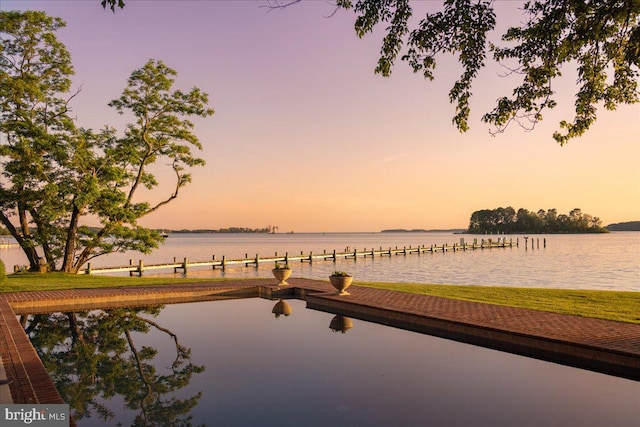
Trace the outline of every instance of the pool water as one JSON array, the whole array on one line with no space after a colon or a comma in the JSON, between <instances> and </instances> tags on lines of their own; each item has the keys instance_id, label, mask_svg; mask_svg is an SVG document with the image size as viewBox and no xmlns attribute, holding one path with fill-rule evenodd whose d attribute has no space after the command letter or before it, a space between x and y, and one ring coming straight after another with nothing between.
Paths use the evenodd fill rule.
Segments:
<instances>
[{"instance_id":1,"label":"pool water","mask_svg":"<svg viewBox=\"0 0 640 427\"><path fill-rule=\"evenodd\" d=\"M44 320L33 321L32 338L62 393L75 411L79 427L100 425L100 414L104 414L104 425L132 425L135 419L156 425L263 426L591 426L640 426L640 383L632 381L380 325L305 308L305 301L291 300L280 302L256 298L168 305L151 312L121 310L97 322L83 321L96 313L79 315L73 323L68 315L57 314L58 328L47 327ZM112 344L103 358L84 367L77 360L92 360L91 343L106 341L111 334ZM284 307L292 312L288 315L272 313ZM86 382L88 391L79 392ZM84 346L77 344L84 335ZM136 319L150 320L136 324Z\"/></svg>"}]
</instances>

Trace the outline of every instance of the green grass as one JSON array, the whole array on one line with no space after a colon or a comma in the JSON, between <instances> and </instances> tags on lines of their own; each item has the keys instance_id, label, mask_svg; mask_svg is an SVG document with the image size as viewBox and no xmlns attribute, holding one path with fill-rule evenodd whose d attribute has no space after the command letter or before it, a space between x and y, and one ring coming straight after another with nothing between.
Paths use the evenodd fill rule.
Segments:
<instances>
[{"instance_id":1,"label":"green grass","mask_svg":"<svg viewBox=\"0 0 640 427\"><path fill-rule=\"evenodd\" d=\"M46 290L79 289L112 288L131 286L159 285L183 283L208 282L227 280L231 279L178 278L152 277L109 276L87 275L79 275L60 273L41 274L33 273L21 273L17 274L8 275L4 281L0 283L0 292L13 292Z\"/></svg>"},{"instance_id":2,"label":"green grass","mask_svg":"<svg viewBox=\"0 0 640 427\"><path fill-rule=\"evenodd\" d=\"M449 298L545 311L640 324L640 292L527 288L470 286L391 283L356 282L361 286ZM0 284L0 292L8 292L71 289L84 289L205 282L228 280L234 279L143 277L115 276L75 275L59 273L43 274L26 273L10 275Z\"/></svg>"},{"instance_id":3,"label":"green grass","mask_svg":"<svg viewBox=\"0 0 640 427\"><path fill-rule=\"evenodd\" d=\"M360 282L356 285L369 287L470 301L480 302L513 307L525 308L558 313L640 324L640 292L586 290L498 287L443 285Z\"/></svg>"}]
</instances>

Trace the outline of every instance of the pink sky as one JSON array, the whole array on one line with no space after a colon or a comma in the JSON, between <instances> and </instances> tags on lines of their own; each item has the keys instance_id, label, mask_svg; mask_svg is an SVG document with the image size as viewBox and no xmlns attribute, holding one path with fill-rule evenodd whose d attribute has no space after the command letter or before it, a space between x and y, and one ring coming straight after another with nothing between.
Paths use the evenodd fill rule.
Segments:
<instances>
[{"instance_id":1,"label":"pink sky","mask_svg":"<svg viewBox=\"0 0 640 427\"><path fill-rule=\"evenodd\" d=\"M125 9L114 14L101 8L98 1L0 1L2 10L25 8L43 10L68 22L58 35L71 52L76 72L73 85L83 90L73 104L80 126L97 128L107 124L122 127L123 119L105 104L119 96L130 73L151 58L160 59L178 72L177 86L186 89L195 85L209 93L215 116L197 122L196 131L204 147L201 155L208 164L193 171L193 181L173 203L142 222L146 226L171 229L278 226L281 232L377 231L390 228L466 228L473 210L511 206L533 210L555 208L563 214L576 207L609 223L640 219L640 105L624 106L611 113L601 108L597 122L586 135L561 148L551 137L560 120L571 118L576 71L566 68L564 78L556 83L558 107L531 133L514 126L495 138L480 118L500 95L509 95L514 82L497 75L502 71L495 63L487 67L475 83L470 132L461 135L451 124L454 108L448 101L448 90L460 71L455 61L442 58L434 82L427 82L400 61L389 79L374 75L382 35L380 31L359 40L353 29L354 14L343 11L326 19L333 9L329 2L311 1L280 11L266 12L263 1L128 1ZM521 21L518 8L524 2L497 2L501 28ZM416 2L415 9L436 8L440 2Z\"/></svg>"}]
</instances>

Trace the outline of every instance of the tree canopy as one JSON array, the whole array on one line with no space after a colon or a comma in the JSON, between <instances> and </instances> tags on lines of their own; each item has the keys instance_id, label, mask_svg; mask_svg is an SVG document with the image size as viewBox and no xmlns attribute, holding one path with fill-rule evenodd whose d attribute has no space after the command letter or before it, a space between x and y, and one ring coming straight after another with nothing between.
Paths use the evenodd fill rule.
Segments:
<instances>
[{"instance_id":1,"label":"tree canopy","mask_svg":"<svg viewBox=\"0 0 640 427\"><path fill-rule=\"evenodd\" d=\"M0 11L0 115L0 131L7 139L0 146L0 156L3 166L0 188L0 221L21 246L32 270L56 270L76 272L90 259L111 252L133 250L148 252L162 241L161 233L139 226L138 220L174 200L183 186L190 182L189 168L205 164L192 153L192 148L201 149L201 145L194 132L190 117L205 117L214 113L208 106L208 96L195 87L186 92L172 88L176 72L159 60L150 60L141 68L133 71L121 96L108 104L132 120L120 135L111 126L95 131L77 126L70 114L70 102L80 92L70 93L73 70L70 55L63 44L56 39L55 32L66 24L61 20L36 11ZM175 177L174 184L161 198L159 184L150 166L168 163ZM152 190L157 200L153 202L142 199L141 188Z\"/></svg>"},{"instance_id":2,"label":"tree canopy","mask_svg":"<svg viewBox=\"0 0 640 427\"><path fill-rule=\"evenodd\" d=\"M553 137L561 145L584 134L596 120L598 107L614 110L621 104L631 104L639 102L638 81L640 70L640 0L585 1L581 0L555 0L525 1L522 7L525 20L509 28L501 37L501 44L489 42L489 37L496 27L495 0L443 0L440 12L427 12L417 25L411 26L413 11L410 0L336 0L336 9L356 11L355 31L361 38L383 24L385 32L375 73L389 77L398 58L407 62L414 72L423 74L426 79L433 80L438 59L447 54L455 56L464 70L449 91L449 101L455 105L454 125L462 132L469 130L470 102L473 94L472 85L489 56L505 66L508 74L519 76L520 82L509 94L498 95L495 109L484 114L481 120L493 126L492 134L502 132L513 122L529 130L543 119L543 111L557 107L555 80L562 76L563 68L576 69L578 76L573 118L561 121ZM304 0L266 0L270 9L286 8ZM124 0L101 0L102 6L114 10L125 6Z\"/></svg>"},{"instance_id":3,"label":"tree canopy","mask_svg":"<svg viewBox=\"0 0 640 427\"><path fill-rule=\"evenodd\" d=\"M608 231L601 227L601 219L582 212L579 208L572 209L569 214L559 214L555 208L547 210L541 209L536 212L531 212L521 207L517 212L510 206L506 208L486 209L473 212L470 218L468 232L475 234L542 233L600 233Z\"/></svg>"}]
</instances>

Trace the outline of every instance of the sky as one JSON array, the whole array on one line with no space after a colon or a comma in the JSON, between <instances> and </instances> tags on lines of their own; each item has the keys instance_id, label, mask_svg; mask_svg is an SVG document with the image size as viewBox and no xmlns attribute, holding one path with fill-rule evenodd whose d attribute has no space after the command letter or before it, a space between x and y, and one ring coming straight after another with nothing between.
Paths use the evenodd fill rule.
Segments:
<instances>
[{"instance_id":1,"label":"sky","mask_svg":"<svg viewBox=\"0 0 640 427\"><path fill-rule=\"evenodd\" d=\"M434 81L427 81L399 60L390 78L373 74L384 32L382 27L360 40L354 30L355 13L335 10L329 1L308 1L282 10L268 11L266 0L224 1L177 1L129 0L124 10L104 11L97 0L0 1L1 10L26 9L43 10L66 21L67 27L57 33L70 52L75 70L73 89L82 88L71 106L80 126L98 129L108 124L122 130L127 121L106 104L120 95L130 74L153 57L177 71L176 87L187 90L195 85L209 94L214 116L194 121L206 166L192 170L193 180L173 202L140 222L151 228L182 229L277 226L280 232L374 232L386 229L443 229L468 227L470 215L476 210L510 206L534 211L553 208L566 215L575 207L602 220L603 225L640 219L640 104L620 106L614 113L599 107L598 120L586 134L562 147L551 138L561 119L571 120L577 74L570 66L563 69L563 77L556 82L558 108L545 112L543 121L530 133L515 125L495 137L490 134L491 127L481 122L482 115L492 109L496 99L509 94L517 82L505 76L502 67L490 61L474 84L469 132L462 134L450 123L456 108L448 102L448 92L461 70L453 58L439 58ZM498 1L497 6L498 32L523 21L520 1ZM427 10L436 11L441 2L414 2L414 21ZM150 198L169 194L173 186L159 170L162 185Z\"/></svg>"}]
</instances>

